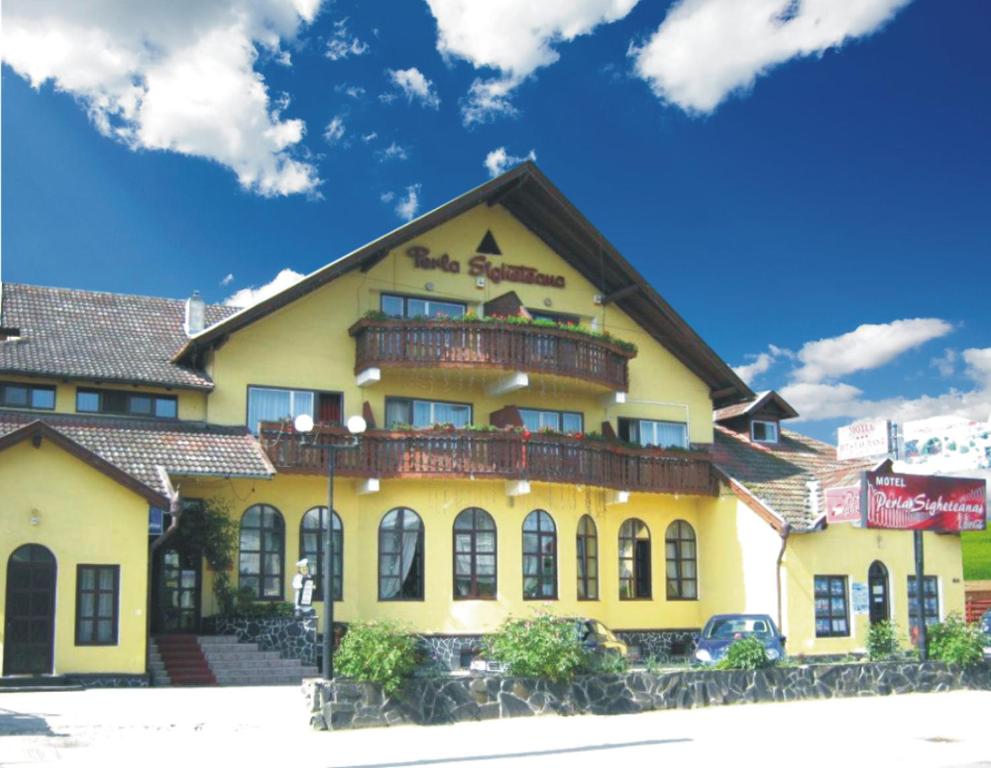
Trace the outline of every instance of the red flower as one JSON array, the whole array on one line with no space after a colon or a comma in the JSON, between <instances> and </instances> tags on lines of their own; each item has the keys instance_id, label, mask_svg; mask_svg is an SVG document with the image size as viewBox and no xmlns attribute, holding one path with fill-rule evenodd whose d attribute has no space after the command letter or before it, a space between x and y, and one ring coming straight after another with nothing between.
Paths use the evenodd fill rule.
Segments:
<instances>
[{"instance_id":1,"label":"red flower","mask_svg":"<svg viewBox=\"0 0 991 768\"><path fill-rule=\"evenodd\" d=\"M583 433L579 432L574 434L574 437L579 440L580 440L584 439L585 435Z\"/></svg>"},{"instance_id":2,"label":"red flower","mask_svg":"<svg viewBox=\"0 0 991 768\"><path fill-rule=\"evenodd\" d=\"M521 434L524 441L525 441L529 440L531 436L531 432L529 430L525 429L524 429Z\"/></svg>"}]
</instances>

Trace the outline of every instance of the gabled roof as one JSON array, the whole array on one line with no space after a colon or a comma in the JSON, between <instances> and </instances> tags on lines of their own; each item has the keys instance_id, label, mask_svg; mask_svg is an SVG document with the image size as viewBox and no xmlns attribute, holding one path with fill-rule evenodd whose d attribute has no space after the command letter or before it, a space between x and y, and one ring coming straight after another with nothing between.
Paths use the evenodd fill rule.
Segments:
<instances>
[{"instance_id":1,"label":"gabled roof","mask_svg":"<svg viewBox=\"0 0 991 768\"><path fill-rule=\"evenodd\" d=\"M174 477L199 475L225 477L271 478L275 471L256 439L243 428L204 426L200 424L65 414L47 414L41 418L35 413L0 411L0 443L10 435L28 427L39 428L55 433L79 446L163 498L168 495L167 481L162 478L159 468Z\"/></svg>"},{"instance_id":2,"label":"gabled roof","mask_svg":"<svg viewBox=\"0 0 991 768\"><path fill-rule=\"evenodd\" d=\"M774 406L783 414L780 418L795 418L800 414L775 391L768 390L757 393L754 399L748 402L743 402L717 409L713 414L714 421L721 422L747 415L756 414L770 406Z\"/></svg>"},{"instance_id":3,"label":"gabled roof","mask_svg":"<svg viewBox=\"0 0 991 768\"><path fill-rule=\"evenodd\" d=\"M839 461L833 446L789 430L780 429L778 444L752 443L748 437L717 424L712 455L715 466L723 475L741 486L732 490L749 506L758 505L771 516L799 531L812 530L825 510L824 491L828 488L850 485L856 482L861 472L876 467L877 461ZM809 481L819 481L818 504L813 508L808 485Z\"/></svg>"},{"instance_id":4,"label":"gabled roof","mask_svg":"<svg viewBox=\"0 0 991 768\"><path fill-rule=\"evenodd\" d=\"M0 327L19 329L19 337L0 342L0 372L5 374L54 377L208 390L214 385L205 373L175 363L171 360L187 339L184 329L185 302L181 300L19 284L4 282L0 288L3 300ZM231 307L210 305L206 307L206 322L217 323L237 310Z\"/></svg>"},{"instance_id":5,"label":"gabled roof","mask_svg":"<svg viewBox=\"0 0 991 768\"><path fill-rule=\"evenodd\" d=\"M648 283L637 271L563 195L531 161L524 163L310 274L297 283L259 303L235 313L191 338L173 358L175 362L191 364L198 352L223 340L226 336L287 305L304 295L355 269L367 271L397 247L481 204L493 205L500 204L599 289L607 302L614 302L708 385L716 404L726 404L753 397L753 392Z\"/></svg>"},{"instance_id":6,"label":"gabled roof","mask_svg":"<svg viewBox=\"0 0 991 768\"><path fill-rule=\"evenodd\" d=\"M29 439L33 440L38 447L46 439L57 445L71 455L144 498L151 504L166 510L170 505L165 495L147 485L74 440L39 420L34 420L0 436L0 452Z\"/></svg>"}]
</instances>

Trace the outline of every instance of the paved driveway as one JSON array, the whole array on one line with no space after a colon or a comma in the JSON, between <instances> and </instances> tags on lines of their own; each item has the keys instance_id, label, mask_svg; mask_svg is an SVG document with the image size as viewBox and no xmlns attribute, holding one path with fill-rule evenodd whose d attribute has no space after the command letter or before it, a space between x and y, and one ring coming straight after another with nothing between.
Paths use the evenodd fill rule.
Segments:
<instances>
[{"instance_id":1,"label":"paved driveway","mask_svg":"<svg viewBox=\"0 0 991 768\"><path fill-rule=\"evenodd\" d=\"M991 692L964 692L741 706L608 717L545 717L481 723L324 733L310 732L301 692L289 687L126 690L0 694L0 765L183 766L264 766L291 767L452 766L534 768L595 765L599 768L650 766L788 766L843 768L862 766L991 766Z\"/></svg>"}]
</instances>

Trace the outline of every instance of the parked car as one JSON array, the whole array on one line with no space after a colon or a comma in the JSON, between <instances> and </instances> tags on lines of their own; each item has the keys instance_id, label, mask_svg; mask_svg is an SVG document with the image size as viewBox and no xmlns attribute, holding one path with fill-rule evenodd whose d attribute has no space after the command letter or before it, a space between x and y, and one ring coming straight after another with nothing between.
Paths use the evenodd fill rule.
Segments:
<instances>
[{"instance_id":1,"label":"parked car","mask_svg":"<svg viewBox=\"0 0 991 768\"><path fill-rule=\"evenodd\" d=\"M724 657L728 649L735 641L749 637L755 637L764 644L769 659L776 660L784 656L785 637L781 635L771 617L765 614L722 614L712 616L707 622L700 635L695 652L695 659L705 664L715 663Z\"/></svg>"},{"instance_id":2,"label":"parked car","mask_svg":"<svg viewBox=\"0 0 991 768\"><path fill-rule=\"evenodd\" d=\"M988 609L983 615L980 620L980 626L985 636L985 641L984 654L986 659L991 659L991 609Z\"/></svg>"},{"instance_id":3,"label":"parked car","mask_svg":"<svg viewBox=\"0 0 991 768\"><path fill-rule=\"evenodd\" d=\"M587 651L594 655L603 655L612 654L617 655L625 659L628 654L627 644L616 636L612 631L598 620L578 617L573 619L577 637ZM476 672L501 673L506 672L506 664L488 659L481 654L470 660L469 669Z\"/></svg>"}]
</instances>

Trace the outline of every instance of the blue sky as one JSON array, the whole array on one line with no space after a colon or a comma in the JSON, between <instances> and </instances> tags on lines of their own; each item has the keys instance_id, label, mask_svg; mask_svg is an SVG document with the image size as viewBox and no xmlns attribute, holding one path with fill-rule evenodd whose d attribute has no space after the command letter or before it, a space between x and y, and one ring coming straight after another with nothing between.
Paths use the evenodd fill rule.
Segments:
<instances>
[{"instance_id":1,"label":"blue sky","mask_svg":"<svg viewBox=\"0 0 991 768\"><path fill-rule=\"evenodd\" d=\"M862 0L859 5L819 0L687 0L681 3L591 0L560 5L501 0L496 18L464 12L463 0L376 3L264 0L258 19L230 13L240 0L167 4L154 10L103 0L86 17L52 3L5 2L2 90L2 272L4 280L181 297L196 287L213 302L270 282L284 268L305 273L396 226L414 210L426 211L490 177L485 158L501 147L509 158L529 155L730 364L744 368L755 389L781 388L808 418L798 428L830 440L837 425L863 416L915 417L946 412L985 420L991 411L991 49L987 44L991 8L984 1ZM152 35L154 52L134 46ZM478 93L503 93L504 99L479 100ZM840 5L858 5L863 13L836 11Z\"/></svg>"}]
</instances>

